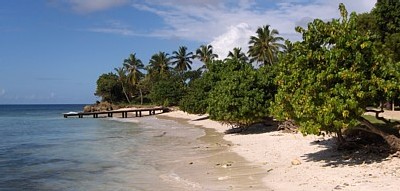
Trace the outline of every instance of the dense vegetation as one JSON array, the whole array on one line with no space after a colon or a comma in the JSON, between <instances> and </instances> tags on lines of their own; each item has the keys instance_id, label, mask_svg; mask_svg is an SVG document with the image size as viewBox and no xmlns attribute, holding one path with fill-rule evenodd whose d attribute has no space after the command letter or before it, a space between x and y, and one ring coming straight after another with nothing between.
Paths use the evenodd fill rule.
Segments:
<instances>
[{"instance_id":1,"label":"dense vegetation","mask_svg":"<svg viewBox=\"0 0 400 191\"><path fill-rule=\"evenodd\" d=\"M249 37L249 51L245 54L240 47L234 48L224 60L219 60L211 45L202 45L194 53L188 51L186 47L182 46L170 55L164 52L158 52L152 56L146 67L140 59L133 53L123 61L123 66L115 69L116 73L102 74L98 79L96 94L108 102L142 104L149 103L167 106L179 106L183 111L196 114L208 113L210 118L240 127L245 127L269 117L273 117L280 120L294 120L303 134L318 134L322 132L337 133L339 142L345 141L341 133L347 129L358 129L380 135L395 149L400 150L399 133L389 134L386 130L371 123L362 116L367 110L367 106L378 108L376 118L383 119L378 116L383 102L398 100L400 93L400 44L400 0L380 0L371 12L358 15L354 13L348 14L343 4L339 4L340 18L327 21L316 19L305 28L297 27L296 31L302 35L302 40L297 42L284 41L278 31L267 25L258 28L254 36ZM196 70L192 70L192 63L196 59L204 65Z\"/></svg>"}]
</instances>

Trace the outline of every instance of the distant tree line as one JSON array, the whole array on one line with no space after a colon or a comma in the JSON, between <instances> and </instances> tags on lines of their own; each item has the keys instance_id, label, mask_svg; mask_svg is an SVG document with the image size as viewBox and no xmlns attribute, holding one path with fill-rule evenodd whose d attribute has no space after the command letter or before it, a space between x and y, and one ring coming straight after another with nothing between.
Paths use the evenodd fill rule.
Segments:
<instances>
[{"instance_id":1,"label":"distant tree line","mask_svg":"<svg viewBox=\"0 0 400 191\"><path fill-rule=\"evenodd\" d=\"M96 95L107 101L116 103L121 102L140 104L149 103L167 106L178 106L184 111L195 114L209 114L211 119L225 122L234 126L243 127L262 121L267 117L273 117L279 120L294 120L303 134L336 133L339 141L345 141L342 132L347 129L358 129L379 135L394 149L400 150L400 136L398 131L389 133L388 129L392 129L392 124L383 119L388 124L383 128L362 117L369 107L376 107L377 119L383 102L398 100L400 91L400 0L378 0L375 7L371 12L362 14L348 13L343 4L339 4L340 18L327 21L316 19L308 24L307 28L296 27L296 31L302 35L302 41L292 42L279 36L279 32L267 25L258 28L255 36L250 37L247 54L239 46L229 52L226 59L221 60L214 54L212 45L202 45L193 53L183 46L170 55L164 52L154 53L146 67L133 52L114 73L101 74L97 82ZM196 70L192 70L193 59L199 59L204 65Z\"/></svg>"}]
</instances>

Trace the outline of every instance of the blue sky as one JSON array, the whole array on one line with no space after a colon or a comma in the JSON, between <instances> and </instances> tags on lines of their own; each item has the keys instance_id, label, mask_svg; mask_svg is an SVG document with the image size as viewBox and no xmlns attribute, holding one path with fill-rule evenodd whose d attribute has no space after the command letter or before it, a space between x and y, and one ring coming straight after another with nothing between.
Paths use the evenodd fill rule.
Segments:
<instances>
[{"instance_id":1,"label":"blue sky","mask_svg":"<svg viewBox=\"0 0 400 191\"><path fill-rule=\"evenodd\" d=\"M283 37L293 40L297 40L301 37L294 32L294 27L298 25L304 26L314 18L328 19L339 16L337 9L340 2L344 3L349 11L363 12L370 11L376 1L366 0L355 1L351 0L293 0L289 1L279 0L144 0L37 0L33 1L21 0L5 0L0 2L0 104L78 103L94 103L98 98L93 95L96 87L96 81L99 75L110 72L134 51L146 65L152 54L162 51L170 53L182 45L187 46L190 51L194 51L202 44L212 44L216 53L223 57L234 47L242 47L246 52L248 39L259 26L269 24L273 28L278 29Z\"/></svg>"}]
</instances>

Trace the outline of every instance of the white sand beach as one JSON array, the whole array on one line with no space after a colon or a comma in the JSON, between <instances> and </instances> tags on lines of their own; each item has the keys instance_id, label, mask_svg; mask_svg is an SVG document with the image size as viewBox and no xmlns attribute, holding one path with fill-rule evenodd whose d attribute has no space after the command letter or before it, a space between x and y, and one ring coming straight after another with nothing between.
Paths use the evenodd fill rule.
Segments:
<instances>
[{"instance_id":1,"label":"white sand beach","mask_svg":"<svg viewBox=\"0 0 400 191\"><path fill-rule=\"evenodd\" d=\"M258 134L239 135L233 134L224 135L224 139L231 142L233 146L228 149L243 157L253 165L257 165L265 169L265 176L263 179L266 187L275 190L377 190L393 191L399 190L400 184L400 156L395 154L374 158L368 158L367 154L360 153L361 159L355 159L350 156L345 156L336 150L334 139L329 136L304 136L300 134L293 134L274 131ZM200 125L206 128L212 128L222 133L230 127L208 119L204 119L205 116L193 115L188 114L181 111L174 111L160 115L188 120L190 124Z\"/></svg>"}]
</instances>

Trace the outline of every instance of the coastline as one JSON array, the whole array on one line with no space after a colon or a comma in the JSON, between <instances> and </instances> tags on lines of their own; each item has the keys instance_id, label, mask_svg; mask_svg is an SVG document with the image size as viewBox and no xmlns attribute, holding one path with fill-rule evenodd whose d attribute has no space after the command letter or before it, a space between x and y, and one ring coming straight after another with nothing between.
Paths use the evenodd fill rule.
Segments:
<instances>
[{"instance_id":1,"label":"coastline","mask_svg":"<svg viewBox=\"0 0 400 191\"><path fill-rule=\"evenodd\" d=\"M335 140L329 136L304 136L300 134L289 134L276 131L259 134L238 135L232 134L224 134L222 138L230 142L234 145L229 150L240 155L253 165L263 167L265 175L263 179L264 186L273 190L379 190L393 191L398 190L400 177L400 161L399 156L395 155L383 156L379 158L368 158L365 160L358 160L347 157L337 151L335 147ZM222 133L230 127L208 119L203 116L187 114L181 111L174 111L167 113L159 115L174 118L187 120L189 124L203 126L201 127L215 129L218 133Z\"/></svg>"},{"instance_id":2,"label":"coastline","mask_svg":"<svg viewBox=\"0 0 400 191\"><path fill-rule=\"evenodd\" d=\"M241 156L229 149L234 146L230 141L223 139L223 135L219 128L207 128L202 124L203 119L194 124L189 120L182 117L169 116L175 112L168 112L170 113L159 114L142 118L135 117L131 115L126 118L113 117L107 119L119 122L140 124L142 129L151 129L151 136L155 144L156 148L144 148L159 152L148 155L161 159L156 159L157 169L160 173L158 177L161 184L168 184L169 186L163 188L163 190L189 190L193 191L214 190L271 190L262 181L266 174L261 166L251 163ZM220 125L216 122L206 120L207 124ZM157 178L152 180L157 183Z\"/></svg>"}]
</instances>

